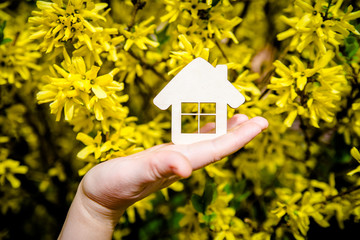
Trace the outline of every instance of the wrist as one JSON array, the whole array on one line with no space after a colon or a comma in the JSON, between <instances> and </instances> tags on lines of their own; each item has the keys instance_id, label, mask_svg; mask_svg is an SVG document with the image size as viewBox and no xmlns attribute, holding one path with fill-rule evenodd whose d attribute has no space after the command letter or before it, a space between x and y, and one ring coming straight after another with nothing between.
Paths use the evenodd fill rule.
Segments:
<instances>
[{"instance_id":1,"label":"wrist","mask_svg":"<svg viewBox=\"0 0 360 240\"><path fill-rule=\"evenodd\" d=\"M125 209L121 209L113 210L105 207L93 200L88 197L83 190L82 183L80 183L76 194L69 211L62 230L59 236L59 239L111 239L115 227L123 213L124 213Z\"/></svg>"},{"instance_id":2,"label":"wrist","mask_svg":"<svg viewBox=\"0 0 360 240\"><path fill-rule=\"evenodd\" d=\"M84 214L87 214L89 218L95 221L95 222L102 223L102 225L107 226L114 228L123 214L125 212L126 208L120 208L112 209L104 205L100 202L92 198L88 195L86 193L84 190L82 182L80 184L77 192L75 198L78 198L79 205L80 205L84 212Z\"/></svg>"}]
</instances>

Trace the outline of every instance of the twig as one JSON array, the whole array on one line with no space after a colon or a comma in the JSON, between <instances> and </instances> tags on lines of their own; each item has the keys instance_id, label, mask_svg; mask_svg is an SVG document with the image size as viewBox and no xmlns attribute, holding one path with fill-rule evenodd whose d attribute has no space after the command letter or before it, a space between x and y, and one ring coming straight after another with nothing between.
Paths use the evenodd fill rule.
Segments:
<instances>
[{"instance_id":1,"label":"twig","mask_svg":"<svg viewBox=\"0 0 360 240\"><path fill-rule=\"evenodd\" d=\"M150 70L157 76L164 81L168 81L167 80L163 75L164 74L162 74L155 69L154 66L147 63L142 59L139 57L130 49L129 51L128 49L128 53L135 59L139 61L142 66Z\"/></svg>"},{"instance_id":2,"label":"twig","mask_svg":"<svg viewBox=\"0 0 360 240\"><path fill-rule=\"evenodd\" d=\"M325 14L323 18L325 19L323 20L327 20L328 18L329 9L331 5L332 1L333 0L328 0L328 6L327 6Z\"/></svg>"},{"instance_id":3,"label":"twig","mask_svg":"<svg viewBox=\"0 0 360 240\"><path fill-rule=\"evenodd\" d=\"M318 203L316 204L324 203L328 201L331 201L335 199L336 198L344 196L352 193L358 190L360 190L360 185L356 186L352 188L342 192L336 195L327 197L328 198L324 201Z\"/></svg>"},{"instance_id":4,"label":"twig","mask_svg":"<svg viewBox=\"0 0 360 240\"><path fill-rule=\"evenodd\" d=\"M305 154L305 159L309 159L309 158L311 154L310 149L311 143L311 139L309 135L307 134L306 130L307 128L302 117L300 115L299 117L300 123L300 127L304 135L305 139L305 140L307 147Z\"/></svg>"},{"instance_id":5,"label":"twig","mask_svg":"<svg viewBox=\"0 0 360 240\"><path fill-rule=\"evenodd\" d=\"M134 9L133 9L131 21L129 25L129 32L131 29L135 24L135 22L136 16L138 11L140 10L145 6L146 2L141 2L141 0L136 0L132 1L132 2L134 6Z\"/></svg>"},{"instance_id":6,"label":"twig","mask_svg":"<svg viewBox=\"0 0 360 240\"><path fill-rule=\"evenodd\" d=\"M262 90L262 94L260 95L259 100L260 100L267 95L266 94L271 90L267 88L267 83L270 82L271 77L272 77L275 72L276 68L275 66L272 66L270 69L263 78L263 79L260 80L260 83L264 84L264 86L265 90ZM287 46L279 55L277 59L275 59L281 61L285 57L289 50L289 46Z\"/></svg>"},{"instance_id":7,"label":"twig","mask_svg":"<svg viewBox=\"0 0 360 240\"><path fill-rule=\"evenodd\" d=\"M229 59L226 55L224 51L221 47L219 43L217 43L219 42L215 40L215 43L217 47L220 51L223 56L226 60L228 63L229 61Z\"/></svg>"}]
</instances>

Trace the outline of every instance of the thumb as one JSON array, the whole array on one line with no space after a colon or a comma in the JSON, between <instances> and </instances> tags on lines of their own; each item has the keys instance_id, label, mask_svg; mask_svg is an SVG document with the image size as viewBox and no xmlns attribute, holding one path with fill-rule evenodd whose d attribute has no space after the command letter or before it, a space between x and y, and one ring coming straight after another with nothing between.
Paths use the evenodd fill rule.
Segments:
<instances>
[{"instance_id":1,"label":"thumb","mask_svg":"<svg viewBox=\"0 0 360 240\"><path fill-rule=\"evenodd\" d=\"M190 176L193 170L189 161L182 153L173 151L157 151L159 152L154 152L149 160L149 168L150 174L155 180L163 178L167 178L171 176L176 175L183 178L186 178Z\"/></svg>"}]
</instances>

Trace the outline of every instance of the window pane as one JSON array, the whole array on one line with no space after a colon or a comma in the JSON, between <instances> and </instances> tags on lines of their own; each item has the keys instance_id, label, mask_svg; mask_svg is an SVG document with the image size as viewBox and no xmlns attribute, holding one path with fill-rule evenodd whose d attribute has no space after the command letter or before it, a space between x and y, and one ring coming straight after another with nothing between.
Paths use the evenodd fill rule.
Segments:
<instances>
[{"instance_id":1,"label":"window pane","mask_svg":"<svg viewBox=\"0 0 360 240\"><path fill-rule=\"evenodd\" d=\"M214 115L201 115L200 118L200 133L204 133L215 134L216 132L216 116Z\"/></svg>"},{"instance_id":2,"label":"window pane","mask_svg":"<svg viewBox=\"0 0 360 240\"><path fill-rule=\"evenodd\" d=\"M196 115L181 115L181 133L198 133L198 116Z\"/></svg>"},{"instance_id":3,"label":"window pane","mask_svg":"<svg viewBox=\"0 0 360 240\"><path fill-rule=\"evenodd\" d=\"M200 103L201 114L202 113L208 113L215 114L216 112L216 103Z\"/></svg>"},{"instance_id":4,"label":"window pane","mask_svg":"<svg viewBox=\"0 0 360 240\"><path fill-rule=\"evenodd\" d=\"M181 112L184 113L198 113L198 103L181 103Z\"/></svg>"}]
</instances>

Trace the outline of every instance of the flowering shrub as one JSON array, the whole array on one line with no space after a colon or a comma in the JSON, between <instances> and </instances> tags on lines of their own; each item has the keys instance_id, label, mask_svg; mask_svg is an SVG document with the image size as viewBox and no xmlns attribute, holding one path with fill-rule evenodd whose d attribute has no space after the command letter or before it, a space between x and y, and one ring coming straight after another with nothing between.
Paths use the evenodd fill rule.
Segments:
<instances>
[{"instance_id":1,"label":"flowering shrub","mask_svg":"<svg viewBox=\"0 0 360 240\"><path fill-rule=\"evenodd\" d=\"M112 158L126 156L169 140L170 112L162 112L152 104L152 100L167 82L188 63L197 57L201 57L213 64L227 64L229 70L228 79L246 98L246 102L237 109L228 109L229 117L237 113L265 116L270 124L268 130L256 138L243 149L215 164L193 173L192 177L181 181L131 206L121 219L113 239L295 239L300 240L310 238L320 231L326 236L326 229L345 229L360 221L360 155L358 150L360 142L360 9L360 2L341 0L260 0L256 1L206 0L131 0L121 1L71 0L0 2L0 138L0 238L25 239L54 239L59 232L81 177L94 165ZM192 129L190 121L185 128Z\"/></svg>"}]
</instances>

